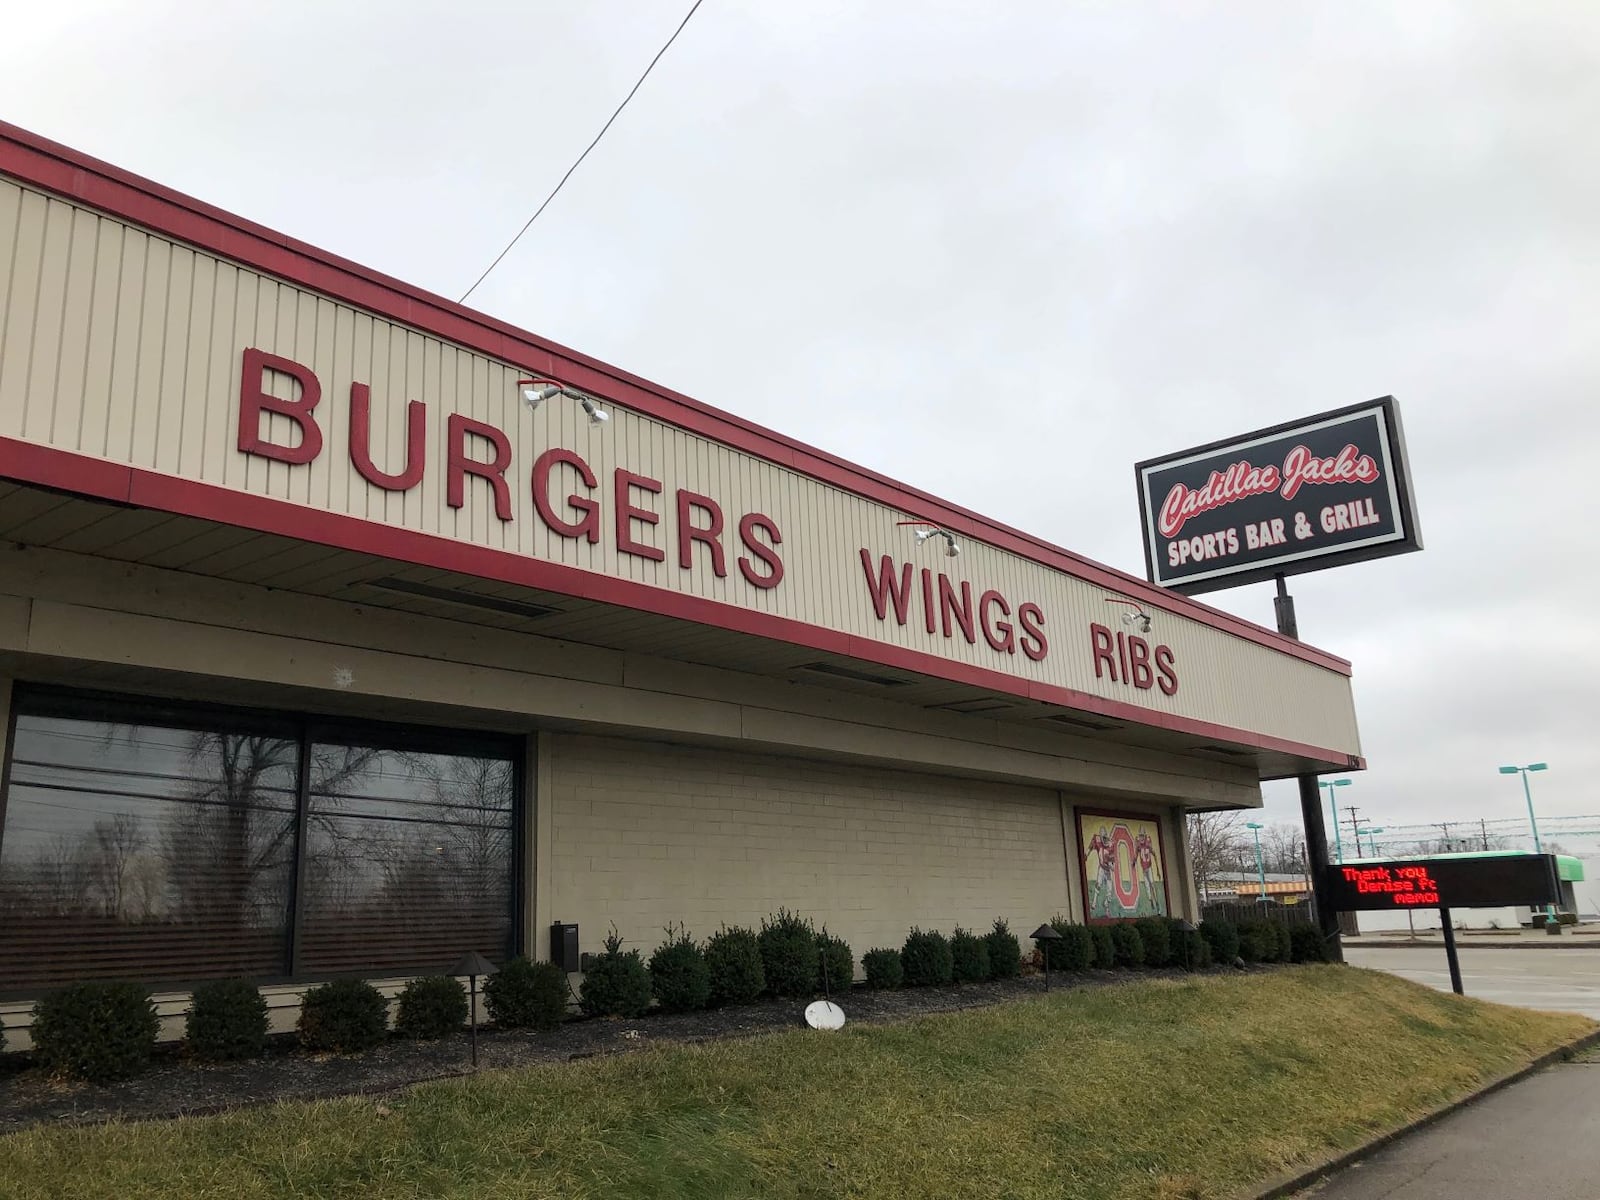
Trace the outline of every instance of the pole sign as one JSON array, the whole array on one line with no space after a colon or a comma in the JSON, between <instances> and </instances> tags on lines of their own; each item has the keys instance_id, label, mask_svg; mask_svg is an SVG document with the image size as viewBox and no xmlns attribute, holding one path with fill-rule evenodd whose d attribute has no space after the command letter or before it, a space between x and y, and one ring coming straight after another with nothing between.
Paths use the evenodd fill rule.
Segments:
<instances>
[{"instance_id":1,"label":"pole sign","mask_svg":"<svg viewBox=\"0 0 1600 1200\"><path fill-rule=\"evenodd\" d=\"M1558 904L1561 899L1555 856L1548 854L1514 854L1489 857L1425 857L1376 861L1368 860L1325 867L1327 901L1338 911L1402 911L1420 908L1535 907Z\"/></svg>"},{"instance_id":2,"label":"pole sign","mask_svg":"<svg viewBox=\"0 0 1600 1200\"><path fill-rule=\"evenodd\" d=\"M1149 580L1161 586L1192 594L1421 549L1398 406L1393 396L1376 400L1139 463L1136 470Z\"/></svg>"}]
</instances>

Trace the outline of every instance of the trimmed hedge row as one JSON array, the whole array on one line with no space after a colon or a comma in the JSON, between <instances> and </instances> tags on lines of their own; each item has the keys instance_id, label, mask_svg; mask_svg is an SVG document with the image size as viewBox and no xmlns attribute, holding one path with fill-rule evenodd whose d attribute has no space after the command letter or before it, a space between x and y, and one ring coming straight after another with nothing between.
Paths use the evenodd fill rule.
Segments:
<instances>
[{"instance_id":1,"label":"trimmed hedge row","mask_svg":"<svg viewBox=\"0 0 1600 1200\"><path fill-rule=\"evenodd\" d=\"M671 927L646 964L637 949L625 949L614 928L585 973L578 1004L588 1016L638 1017L653 1005L668 1013L747 1003L765 994L792 998L849 990L855 963L849 944L794 913L782 909L756 930L724 927L701 946L681 926ZM1050 923L1062 937L1039 945L1051 969L1203 967L1213 962L1324 962L1326 949L1316 926L1261 920L1238 925L1210 918L1195 929L1167 917L1085 927L1058 916ZM33 1037L39 1063L56 1074L102 1083L128 1078L146 1065L155 1048L159 1020L147 990L132 983L80 983L43 996L35 1007ZM958 927L951 937L913 927L902 947L869 949L861 959L867 987L931 986L1015 977L1022 970L1022 947L1002 918L983 936ZM261 1054L267 1046L268 1005L255 985L235 978L196 986L186 1020L187 1052L201 1061L226 1061ZM346 1053L372 1048L388 1037L389 1002L377 988L359 979L339 979L310 988L302 999L298 1028L301 1044L315 1051ZM509 960L482 986L488 1017L502 1029L551 1029L563 1022L570 994L567 975L557 966L520 957ZM412 979L398 996L395 1029L402 1037L437 1038L459 1031L467 1017L468 996L459 981L446 975Z\"/></svg>"}]
</instances>

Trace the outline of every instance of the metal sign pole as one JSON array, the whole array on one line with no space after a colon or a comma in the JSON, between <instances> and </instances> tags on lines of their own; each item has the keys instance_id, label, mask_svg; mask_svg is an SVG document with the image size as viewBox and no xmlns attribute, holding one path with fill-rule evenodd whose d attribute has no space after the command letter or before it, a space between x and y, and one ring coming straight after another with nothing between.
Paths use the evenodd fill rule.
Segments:
<instances>
[{"instance_id":1,"label":"metal sign pole","mask_svg":"<svg viewBox=\"0 0 1600 1200\"><path fill-rule=\"evenodd\" d=\"M1457 947L1452 924L1451 910L1447 907L1441 906L1438 910L1442 922L1444 943L1453 992L1458 995L1464 994Z\"/></svg>"},{"instance_id":2,"label":"metal sign pole","mask_svg":"<svg viewBox=\"0 0 1600 1200\"><path fill-rule=\"evenodd\" d=\"M1334 909L1325 884L1325 873L1331 863L1321 808L1321 793L1317 775L1308 774L1297 777L1305 832L1307 857L1312 866L1312 886L1315 910L1328 959L1335 962L1343 962L1338 914ZM1285 577L1280 573L1276 576L1277 594L1274 604L1278 633L1299 640L1293 597L1287 591Z\"/></svg>"}]
</instances>

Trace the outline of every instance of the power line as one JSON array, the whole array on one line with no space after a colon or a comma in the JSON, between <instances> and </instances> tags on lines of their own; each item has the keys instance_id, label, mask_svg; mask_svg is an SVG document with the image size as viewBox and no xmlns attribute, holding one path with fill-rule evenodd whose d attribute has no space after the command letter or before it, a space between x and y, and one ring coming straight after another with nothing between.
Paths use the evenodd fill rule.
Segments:
<instances>
[{"instance_id":1,"label":"power line","mask_svg":"<svg viewBox=\"0 0 1600 1200\"><path fill-rule=\"evenodd\" d=\"M696 0L677 28L653 58L637 81L598 133L561 178L555 187L518 232L460 298L459 302L464 303L501 262L559 193L569 179L603 137L646 80L657 63L671 46L700 6L703 0Z\"/></svg>"}]
</instances>

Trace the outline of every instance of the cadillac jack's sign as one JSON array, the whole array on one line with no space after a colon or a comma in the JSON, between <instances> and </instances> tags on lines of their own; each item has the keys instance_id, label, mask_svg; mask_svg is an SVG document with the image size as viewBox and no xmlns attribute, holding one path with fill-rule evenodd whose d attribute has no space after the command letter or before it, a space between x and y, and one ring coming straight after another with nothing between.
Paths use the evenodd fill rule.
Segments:
<instances>
[{"instance_id":1,"label":"cadillac jack's sign","mask_svg":"<svg viewBox=\"0 0 1600 1200\"><path fill-rule=\"evenodd\" d=\"M1149 579L1158 584L1191 594L1420 549L1397 402L1388 397L1140 463L1136 468Z\"/></svg>"}]
</instances>

